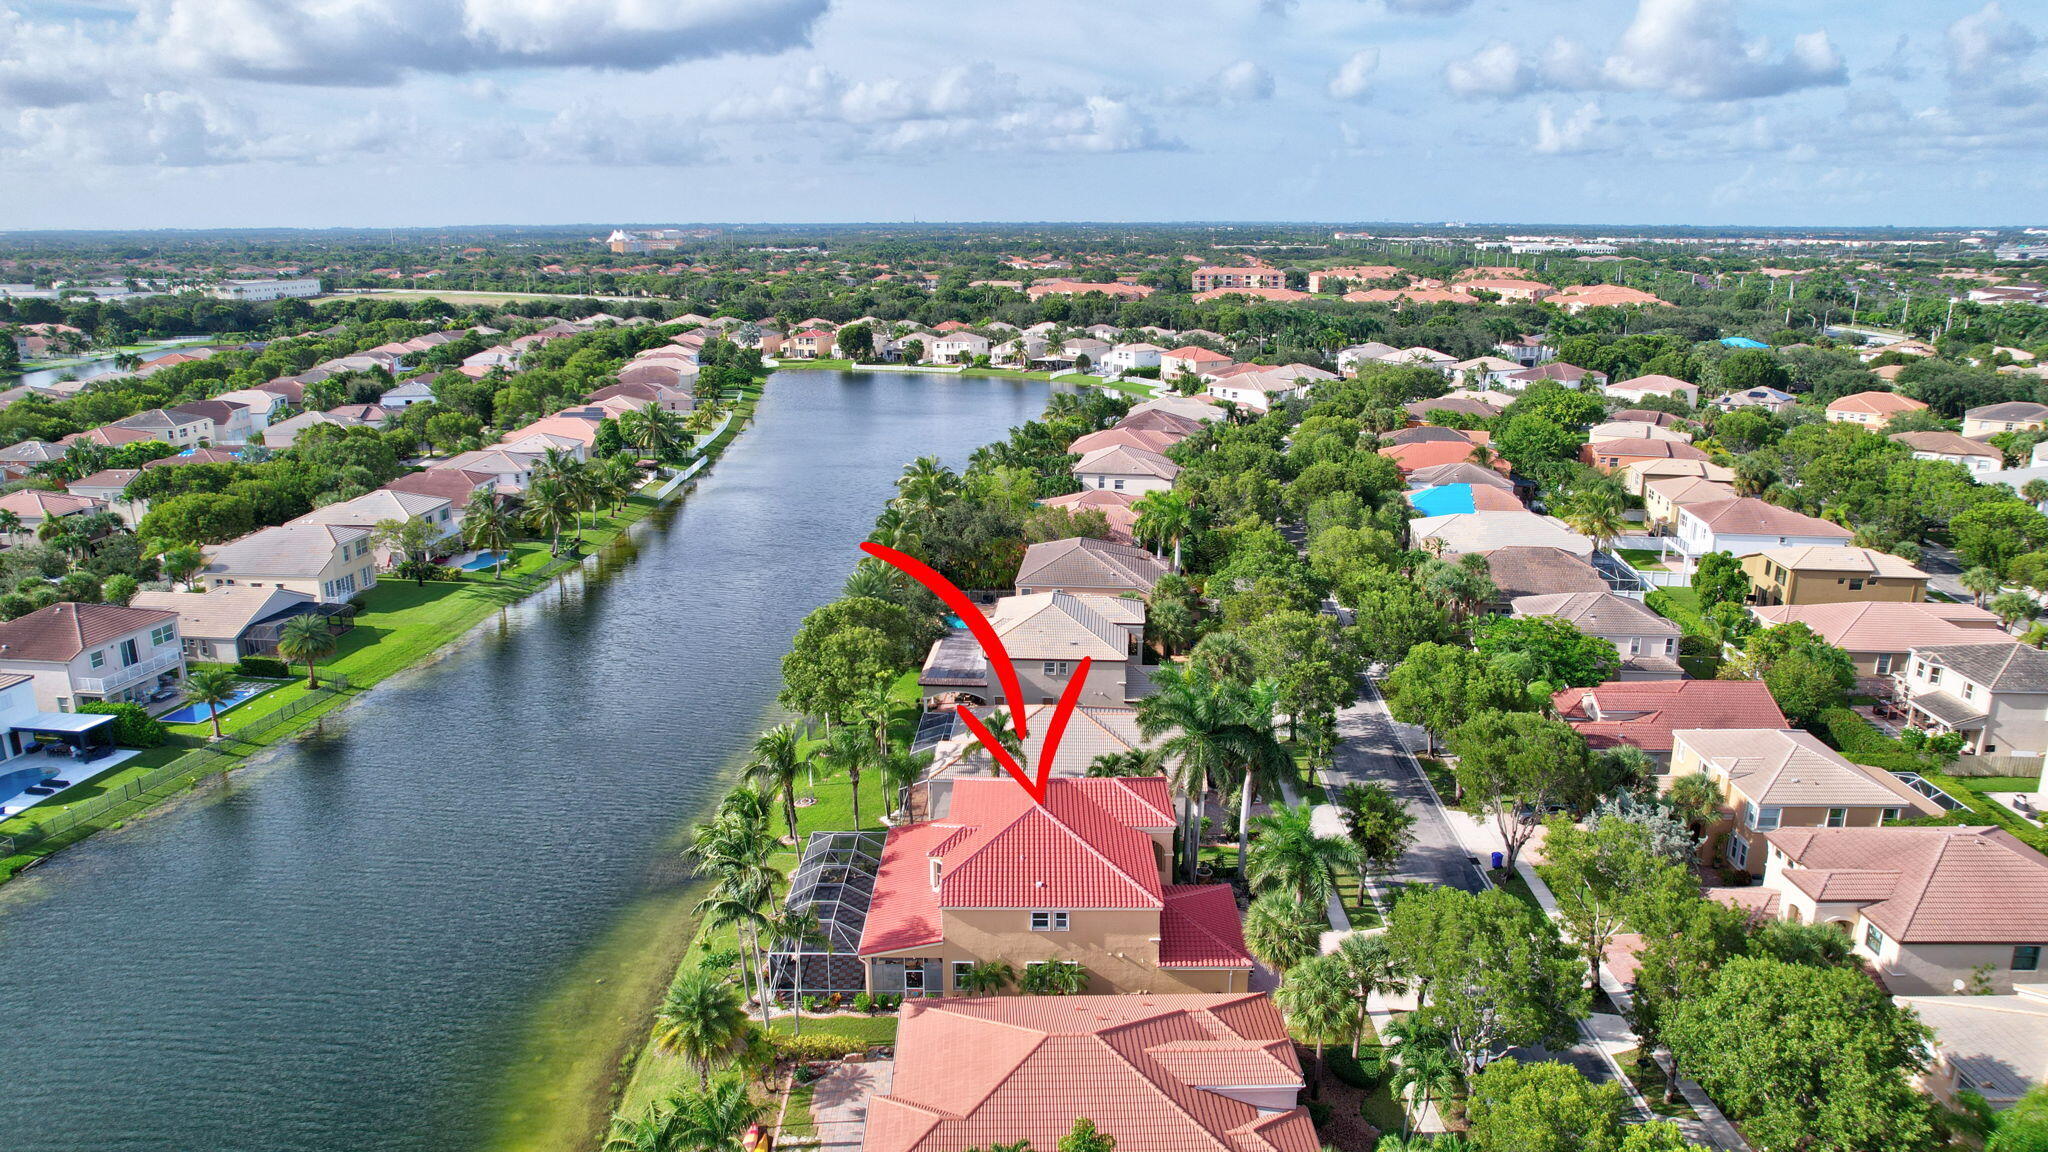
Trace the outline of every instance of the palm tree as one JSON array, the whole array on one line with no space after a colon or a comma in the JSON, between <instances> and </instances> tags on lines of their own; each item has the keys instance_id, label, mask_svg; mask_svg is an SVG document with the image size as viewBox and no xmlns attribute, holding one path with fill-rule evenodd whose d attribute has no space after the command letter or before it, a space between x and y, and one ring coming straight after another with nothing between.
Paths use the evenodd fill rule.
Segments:
<instances>
[{"instance_id":1,"label":"palm tree","mask_svg":"<svg viewBox=\"0 0 2048 1152\"><path fill-rule=\"evenodd\" d=\"M1462 1082L1460 1063L1446 1039L1411 1015L1390 1026L1389 1034L1394 1042L1388 1046L1399 1066L1388 1084L1397 1093L1411 1093L1417 1102L1417 1112L1426 1109L1432 1101L1447 1099L1458 1091Z\"/></svg>"},{"instance_id":2,"label":"palm tree","mask_svg":"<svg viewBox=\"0 0 2048 1152\"><path fill-rule=\"evenodd\" d=\"M1055 959L1027 964L1020 986L1023 992L1030 995L1078 995L1086 990L1090 978L1087 969L1076 961Z\"/></svg>"},{"instance_id":3,"label":"palm tree","mask_svg":"<svg viewBox=\"0 0 2048 1152\"><path fill-rule=\"evenodd\" d=\"M2008 630L2018 621L2025 620L2030 622L2042 613L2042 606L2029 593L2015 591L2001 593L1992 597L1986 608L1998 617Z\"/></svg>"},{"instance_id":4,"label":"palm tree","mask_svg":"<svg viewBox=\"0 0 2048 1152\"><path fill-rule=\"evenodd\" d=\"M1987 598L1999 592L2004 585L1997 573L1988 567L1975 566L1961 574L1959 581L1965 589L1972 593L1974 605L1981 608Z\"/></svg>"},{"instance_id":5,"label":"palm tree","mask_svg":"<svg viewBox=\"0 0 2048 1152\"><path fill-rule=\"evenodd\" d=\"M1351 989L1350 993L1362 1007L1373 994L1387 995L1404 991L1409 982L1396 971L1391 953L1383 936L1371 936L1355 932L1342 940L1333 955L1342 965ZM1352 1053L1354 1059L1358 1056L1368 1017L1361 1013L1353 1034Z\"/></svg>"},{"instance_id":6,"label":"palm tree","mask_svg":"<svg viewBox=\"0 0 2048 1152\"><path fill-rule=\"evenodd\" d=\"M751 1028L742 1001L730 983L711 970L692 968L681 973L669 989L655 1016L654 1041L661 1050L682 1056L698 1071L701 1085L708 1086L714 1060L732 1057L744 1048Z\"/></svg>"},{"instance_id":7,"label":"palm tree","mask_svg":"<svg viewBox=\"0 0 2048 1152\"><path fill-rule=\"evenodd\" d=\"M1182 539L1196 528L1194 503L1187 494L1170 490L1151 491L1139 499L1133 506L1137 514L1134 530L1139 539L1157 547L1172 545L1172 571L1180 572Z\"/></svg>"},{"instance_id":8,"label":"palm tree","mask_svg":"<svg viewBox=\"0 0 2048 1152\"><path fill-rule=\"evenodd\" d=\"M1329 1038L1350 1031L1355 1037L1365 1019L1364 1004L1353 996L1349 975L1342 961L1333 955L1313 957L1289 968L1275 995L1292 1033L1312 1036L1318 1070L1317 1089L1320 1085L1324 1046Z\"/></svg>"},{"instance_id":9,"label":"palm tree","mask_svg":"<svg viewBox=\"0 0 2048 1152\"><path fill-rule=\"evenodd\" d=\"M509 552L515 528L514 517L493 493L479 490L473 493L464 506L462 530L465 542L472 548L494 555L493 571L495 579L501 579L504 562Z\"/></svg>"},{"instance_id":10,"label":"palm tree","mask_svg":"<svg viewBox=\"0 0 2048 1152\"><path fill-rule=\"evenodd\" d=\"M960 973L956 981L960 989L978 995L998 994L1015 980L1015 972L1011 965L1001 960L987 960L974 963Z\"/></svg>"},{"instance_id":11,"label":"palm tree","mask_svg":"<svg viewBox=\"0 0 2048 1152\"><path fill-rule=\"evenodd\" d=\"M559 478L536 473L528 485L525 497L527 518L534 530L550 537L550 556L559 555L560 539L564 526L574 519L580 521L580 501Z\"/></svg>"},{"instance_id":12,"label":"palm tree","mask_svg":"<svg viewBox=\"0 0 2048 1152\"><path fill-rule=\"evenodd\" d=\"M693 437L683 426L681 418L650 400L645 406L622 414L618 421L621 434L626 443L639 450L641 456L665 462L691 447Z\"/></svg>"},{"instance_id":13,"label":"palm tree","mask_svg":"<svg viewBox=\"0 0 2048 1152\"><path fill-rule=\"evenodd\" d=\"M884 789L885 815L892 816L907 810L909 789L922 779L933 758L932 752L910 752L891 749L878 754L876 766L882 778Z\"/></svg>"},{"instance_id":14,"label":"palm tree","mask_svg":"<svg viewBox=\"0 0 2048 1152\"><path fill-rule=\"evenodd\" d=\"M1260 834L1251 855L1247 879L1255 892L1280 894L1307 907L1322 907L1335 892L1338 872L1358 867L1359 849L1347 836L1319 837L1312 823L1313 806L1306 803L1291 808L1283 806L1254 820Z\"/></svg>"},{"instance_id":15,"label":"palm tree","mask_svg":"<svg viewBox=\"0 0 2048 1152\"><path fill-rule=\"evenodd\" d=\"M1593 539L1597 548L1604 550L1629 527L1625 512L1625 502L1619 490L1611 483L1590 484L1572 494L1569 499L1562 518L1573 531Z\"/></svg>"},{"instance_id":16,"label":"palm tree","mask_svg":"<svg viewBox=\"0 0 2048 1152\"><path fill-rule=\"evenodd\" d=\"M1140 733L1176 765L1175 784L1184 799L1183 855L1186 875L1192 880L1199 851L1201 807L1212 781L1231 779L1247 765L1264 763L1268 753L1264 745L1272 739L1270 715L1264 719L1263 735L1259 721L1250 715L1256 707L1242 690L1233 690L1199 667L1179 668L1162 664L1154 675L1156 691L1138 704Z\"/></svg>"},{"instance_id":17,"label":"palm tree","mask_svg":"<svg viewBox=\"0 0 2048 1152\"><path fill-rule=\"evenodd\" d=\"M0 538L11 542L16 535L22 531L24 526L21 517L11 510L0 509Z\"/></svg>"},{"instance_id":18,"label":"palm tree","mask_svg":"<svg viewBox=\"0 0 2048 1152\"><path fill-rule=\"evenodd\" d=\"M797 835L797 813L795 801L796 782L803 765L801 750L802 738L795 725L785 723L771 728L757 736L752 746L750 759L745 770L745 778L780 797L789 840L794 841Z\"/></svg>"},{"instance_id":19,"label":"palm tree","mask_svg":"<svg viewBox=\"0 0 2048 1152\"><path fill-rule=\"evenodd\" d=\"M624 452L597 461L591 470L594 489L604 497L600 502L612 504L613 515L617 515L643 479L639 468L630 454Z\"/></svg>"},{"instance_id":20,"label":"palm tree","mask_svg":"<svg viewBox=\"0 0 2048 1152\"><path fill-rule=\"evenodd\" d=\"M892 505L901 509L909 516L927 522L942 508L954 499L960 486L959 477L932 455L918 458L906 467L896 483L898 494Z\"/></svg>"},{"instance_id":21,"label":"palm tree","mask_svg":"<svg viewBox=\"0 0 2048 1152\"><path fill-rule=\"evenodd\" d=\"M1157 749L1134 748L1120 753L1107 753L1098 755L1090 764L1084 774L1090 777L1136 777L1160 775L1164 773L1164 758Z\"/></svg>"},{"instance_id":22,"label":"palm tree","mask_svg":"<svg viewBox=\"0 0 2048 1152\"><path fill-rule=\"evenodd\" d=\"M754 1100L744 1077L726 1076L698 1091L678 1096L657 1113L652 1152L727 1152L736 1146L742 1134L761 1117L766 1105Z\"/></svg>"},{"instance_id":23,"label":"palm tree","mask_svg":"<svg viewBox=\"0 0 2048 1152\"><path fill-rule=\"evenodd\" d=\"M315 613L305 613L290 618L281 627L277 644L278 655L289 662L304 663L306 670L308 689L318 689L317 664L335 652L339 644L326 617Z\"/></svg>"},{"instance_id":24,"label":"palm tree","mask_svg":"<svg viewBox=\"0 0 2048 1152\"><path fill-rule=\"evenodd\" d=\"M223 736L219 715L223 706L233 699L240 682L233 668L225 666L210 666L193 669L188 675L185 684L186 703L205 707L212 725L213 739L220 740Z\"/></svg>"},{"instance_id":25,"label":"palm tree","mask_svg":"<svg viewBox=\"0 0 2048 1152\"><path fill-rule=\"evenodd\" d=\"M846 772L851 792L852 826L857 829L862 827L859 808L860 770L877 760L877 751L868 733L850 725L842 725L835 728L827 737L822 757L829 769Z\"/></svg>"},{"instance_id":26,"label":"palm tree","mask_svg":"<svg viewBox=\"0 0 2048 1152\"><path fill-rule=\"evenodd\" d=\"M1247 945L1254 955L1274 969L1284 972L1317 952L1320 934L1325 924L1321 914L1279 893L1268 893L1253 900L1245 912L1243 928Z\"/></svg>"},{"instance_id":27,"label":"palm tree","mask_svg":"<svg viewBox=\"0 0 2048 1152\"><path fill-rule=\"evenodd\" d=\"M770 931L777 944L786 946L789 953L792 1035L800 1035L802 999L801 989L802 969L802 954L806 944L823 944L829 948L831 942L813 909L786 908L781 914L771 918Z\"/></svg>"}]
</instances>

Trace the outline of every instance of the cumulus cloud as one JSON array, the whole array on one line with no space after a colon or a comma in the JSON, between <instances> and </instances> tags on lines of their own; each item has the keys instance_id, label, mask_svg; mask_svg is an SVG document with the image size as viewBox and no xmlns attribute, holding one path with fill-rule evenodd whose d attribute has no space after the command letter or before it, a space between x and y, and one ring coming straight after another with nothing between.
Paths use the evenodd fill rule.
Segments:
<instances>
[{"instance_id":1,"label":"cumulus cloud","mask_svg":"<svg viewBox=\"0 0 2048 1152\"><path fill-rule=\"evenodd\" d=\"M1579 106L1563 118L1559 118L1550 105L1546 104L1539 109L1534 149L1537 153L1556 155L1581 153L1593 150L1605 122L1598 101L1589 101Z\"/></svg>"},{"instance_id":2,"label":"cumulus cloud","mask_svg":"<svg viewBox=\"0 0 2048 1152\"><path fill-rule=\"evenodd\" d=\"M790 131L814 131L821 125L854 129L835 134L830 145L842 151L912 152L941 145L978 151L1068 152L1116 152L1178 149L1180 144L1158 130L1144 111L1124 98L1059 89L1027 90L1019 76L984 66L955 66L916 81L892 77L850 80L826 68L811 68L799 79L721 101L703 117L708 124L778 124Z\"/></svg>"},{"instance_id":3,"label":"cumulus cloud","mask_svg":"<svg viewBox=\"0 0 2048 1152\"><path fill-rule=\"evenodd\" d=\"M101 98L108 93L96 47L74 27L29 22L7 8L0 8L0 107L52 108Z\"/></svg>"},{"instance_id":4,"label":"cumulus cloud","mask_svg":"<svg viewBox=\"0 0 2048 1152\"><path fill-rule=\"evenodd\" d=\"M1212 81L1213 87L1228 100L1239 102L1256 102L1271 98L1275 90L1274 78L1266 68L1250 60L1240 60L1222 69Z\"/></svg>"},{"instance_id":5,"label":"cumulus cloud","mask_svg":"<svg viewBox=\"0 0 2048 1152\"><path fill-rule=\"evenodd\" d=\"M1379 54L1377 50L1368 48L1353 53L1330 79L1326 90L1331 97L1343 100L1361 100L1369 95L1371 83L1379 64Z\"/></svg>"},{"instance_id":6,"label":"cumulus cloud","mask_svg":"<svg viewBox=\"0 0 2048 1152\"><path fill-rule=\"evenodd\" d=\"M1951 80L1974 83L1999 70L2020 65L2037 49L2039 42L2030 29L2007 16L1999 0L1990 0L1982 8L1951 23L1946 31L1947 67Z\"/></svg>"},{"instance_id":7,"label":"cumulus cloud","mask_svg":"<svg viewBox=\"0 0 2048 1152\"><path fill-rule=\"evenodd\" d=\"M1506 99L1541 91L1614 90L1658 94L1685 101L1717 101L1776 96L1804 89L1846 84L1847 67L1824 30L1801 34L1782 50L1767 40L1747 37L1735 23L1731 0L1640 0L1636 14L1615 45L1602 57L1572 40L1554 39L1541 56L1526 56L1506 41L1497 41L1445 67L1444 80L1450 91L1463 97Z\"/></svg>"},{"instance_id":8,"label":"cumulus cloud","mask_svg":"<svg viewBox=\"0 0 2048 1152\"><path fill-rule=\"evenodd\" d=\"M364 86L388 85L413 72L460 74L498 68L566 67L647 70L678 61L734 54L768 54L803 45L829 0L406 0L326 0L318 4L281 4L268 0L146 0L135 21L135 34L162 59L192 72L282 83Z\"/></svg>"}]
</instances>

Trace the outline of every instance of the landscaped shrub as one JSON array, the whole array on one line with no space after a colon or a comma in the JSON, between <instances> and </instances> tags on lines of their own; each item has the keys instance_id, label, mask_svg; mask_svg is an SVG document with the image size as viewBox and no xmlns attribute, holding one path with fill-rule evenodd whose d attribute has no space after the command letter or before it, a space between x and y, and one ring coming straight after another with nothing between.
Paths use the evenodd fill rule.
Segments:
<instances>
[{"instance_id":1,"label":"landscaped shrub","mask_svg":"<svg viewBox=\"0 0 2048 1152\"><path fill-rule=\"evenodd\" d=\"M168 731L164 724L151 717L141 705L130 702L115 703L97 702L83 702L76 708L79 713L113 715L116 719L111 726L114 741L125 747L143 749L159 747L168 740Z\"/></svg>"},{"instance_id":2,"label":"landscaped shrub","mask_svg":"<svg viewBox=\"0 0 2048 1152\"><path fill-rule=\"evenodd\" d=\"M1353 1057L1348 1046L1334 1046L1326 1048L1325 1059L1330 1073L1342 1082L1352 1087L1369 1090L1380 1084L1387 1075L1382 1049L1374 1046L1363 1046L1357 1059Z\"/></svg>"},{"instance_id":3,"label":"landscaped shrub","mask_svg":"<svg viewBox=\"0 0 2048 1152\"><path fill-rule=\"evenodd\" d=\"M290 668L281 660L272 657L252 656L243 656L236 663L236 670L244 675L261 678L290 679L294 676Z\"/></svg>"},{"instance_id":4,"label":"landscaped shrub","mask_svg":"<svg viewBox=\"0 0 2048 1152\"><path fill-rule=\"evenodd\" d=\"M1887 737L1862 716L1849 708L1831 708L1822 711L1814 721L1814 728L1825 741L1846 755L1864 754L1906 754L1906 749L1898 741Z\"/></svg>"},{"instance_id":5,"label":"landscaped shrub","mask_svg":"<svg viewBox=\"0 0 2048 1152\"><path fill-rule=\"evenodd\" d=\"M852 1005L855 1010L862 1013L869 1013L875 1010L875 1000L873 996L864 991L853 996Z\"/></svg>"},{"instance_id":6,"label":"landscaped shrub","mask_svg":"<svg viewBox=\"0 0 2048 1152\"><path fill-rule=\"evenodd\" d=\"M867 1050L868 1041L852 1037L808 1033L798 1036L775 1033L768 1037L779 1057L798 1060L830 1060Z\"/></svg>"}]
</instances>

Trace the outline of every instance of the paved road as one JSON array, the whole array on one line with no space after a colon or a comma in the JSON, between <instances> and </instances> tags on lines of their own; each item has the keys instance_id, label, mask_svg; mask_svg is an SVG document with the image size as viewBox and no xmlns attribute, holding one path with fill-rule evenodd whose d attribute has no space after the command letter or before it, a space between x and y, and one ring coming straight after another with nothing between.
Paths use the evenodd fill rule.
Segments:
<instances>
[{"instance_id":1,"label":"paved road","mask_svg":"<svg viewBox=\"0 0 2048 1152\"><path fill-rule=\"evenodd\" d=\"M1484 886L1476 867L1433 798L1429 784L1403 750L1402 729L1390 717L1375 685L1366 681L1358 703L1338 713L1338 742L1331 774L1334 784L1378 782L1402 799L1416 819L1415 840L1390 878L1394 881L1443 885L1476 892Z\"/></svg>"},{"instance_id":2,"label":"paved road","mask_svg":"<svg viewBox=\"0 0 2048 1152\"><path fill-rule=\"evenodd\" d=\"M1930 542L1923 542L1920 567L1930 575L1929 586L1960 601L1970 602L1974 596L1960 582L1959 577L1965 567L1958 556L1951 550Z\"/></svg>"}]
</instances>

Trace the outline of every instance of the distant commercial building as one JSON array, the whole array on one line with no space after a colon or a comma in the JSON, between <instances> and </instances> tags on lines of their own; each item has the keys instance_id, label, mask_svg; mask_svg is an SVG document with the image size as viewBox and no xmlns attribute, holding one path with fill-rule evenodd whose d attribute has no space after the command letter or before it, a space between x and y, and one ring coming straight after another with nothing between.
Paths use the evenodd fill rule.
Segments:
<instances>
[{"instance_id":1,"label":"distant commercial building","mask_svg":"<svg viewBox=\"0 0 2048 1152\"><path fill-rule=\"evenodd\" d=\"M219 299L247 302L260 302L291 298L306 298L321 295L322 283L317 277L285 280L233 280L225 281L211 289L209 294Z\"/></svg>"}]
</instances>

